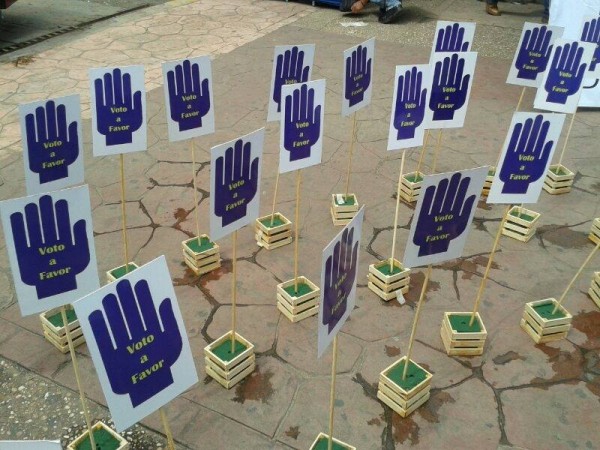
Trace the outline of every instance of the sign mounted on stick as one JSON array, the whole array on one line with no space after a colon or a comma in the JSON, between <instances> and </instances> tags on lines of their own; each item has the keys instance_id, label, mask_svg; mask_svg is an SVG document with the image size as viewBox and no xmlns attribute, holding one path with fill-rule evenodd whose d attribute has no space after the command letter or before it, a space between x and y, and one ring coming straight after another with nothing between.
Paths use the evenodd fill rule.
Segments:
<instances>
[{"instance_id":1,"label":"sign mounted on stick","mask_svg":"<svg viewBox=\"0 0 600 450\"><path fill-rule=\"evenodd\" d=\"M436 29L431 54L444 52L470 52L472 47L476 27L476 23L470 22L461 22L437 21Z\"/></svg>"},{"instance_id":2,"label":"sign mounted on stick","mask_svg":"<svg viewBox=\"0 0 600 450\"><path fill-rule=\"evenodd\" d=\"M280 158L279 173L285 173L321 163L323 142L324 125L325 80L318 80L294 85L285 85L282 89L282 106L284 112L281 116L280 135Z\"/></svg>"},{"instance_id":3,"label":"sign mounted on stick","mask_svg":"<svg viewBox=\"0 0 600 450\"><path fill-rule=\"evenodd\" d=\"M217 240L246 225L255 221L259 216L260 183L264 137L264 127L256 131L226 143L211 148L211 163L210 232L212 240Z\"/></svg>"},{"instance_id":4,"label":"sign mounted on stick","mask_svg":"<svg viewBox=\"0 0 600 450\"><path fill-rule=\"evenodd\" d=\"M82 134L80 101L79 94L63 97L19 105L20 122L23 147L23 157L25 172L25 182L28 195L47 192L64 188L82 183L84 179Z\"/></svg>"},{"instance_id":5,"label":"sign mounted on stick","mask_svg":"<svg viewBox=\"0 0 600 450\"><path fill-rule=\"evenodd\" d=\"M315 44L307 44L303 45L288 45L275 47L271 81L267 121L278 121L283 111L282 104L283 96L281 90L284 85L301 83L309 81L311 77L315 51Z\"/></svg>"},{"instance_id":6,"label":"sign mounted on stick","mask_svg":"<svg viewBox=\"0 0 600 450\"><path fill-rule=\"evenodd\" d=\"M342 99L342 115L347 116L370 104L371 103L373 79L372 75L374 67L375 45L375 39L373 38L356 46L350 48L344 51L344 66L343 89L344 95Z\"/></svg>"},{"instance_id":7,"label":"sign mounted on stick","mask_svg":"<svg viewBox=\"0 0 600 450\"><path fill-rule=\"evenodd\" d=\"M356 215L337 235L327 246L323 251L321 277L321 295L318 319L318 358L322 355L353 311L355 305L356 289L356 277L358 269L358 261L364 215L364 205Z\"/></svg>"},{"instance_id":8,"label":"sign mounted on stick","mask_svg":"<svg viewBox=\"0 0 600 450\"><path fill-rule=\"evenodd\" d=\"M475 169L425 176L422 184L421 191L415 211L403 260L406 267L415 267L438 263L460 257L462 253L474 215L477 201L487 174L488 167L481 167Z\"/></svg>"},{"instance_id":9,"label":"sign mounted on stick","mask_svg":"<svg viewBox=\"0 0 600 450\"><path fill-rule=\"evenodd\" d=\"M166 112L169 137L169 141L178 141L213 133L215 129L212 72L210 56L203 56L163 63L163 74Z\"/></svg>"},{"instance_id":10,"label":"sign mounted on stick","mask_svg":"<svg viewBox=\"0 0 600 450\"><path fill-rule=\"evenodd\" d=\"M198 379L186 332L164 255L94 292L74 303L74 307L81 326L117 431L123 431L170 401L194 385Z\"/></svg>"},{"instance_id":11,"label":"sign mounted on stick","mask_svg":"<svg viewBox=\"0 0 600 450\"><path fill-rule=\"evenodd\" d=\"M545 114L518 112L514 114L505 142L500 159L499 170L496 170L488 198L488 203L516 204L521 203L536 203L543 187L545 177L561 133L565 118L565 114Z\"/></svg>"},{"instance_id":12,"label":"sign mounted on stick","mask_svg":"<svg viewBox=\"0 0 600 450\"><path fill-rule=\"evenodd\" d=\"M77 187L0 202L0 212L17 296L22 316L34 314L71 303L99 287L99 283L93 234L89 192L88 185Z\"/></svg>"},{"instance_id":13,"label":"sign mounted on stick","mask_svg":"<svg viewBox=\"0 0 600 450\"><path fill-rule=\"evenodd\" d=\"M146 102L143 66L130 66L119 68L96 68L89 71L90 80L92 124L93 152L94 156L101 156L146 150L147 146Z\"/></svg>"}]
</instances>

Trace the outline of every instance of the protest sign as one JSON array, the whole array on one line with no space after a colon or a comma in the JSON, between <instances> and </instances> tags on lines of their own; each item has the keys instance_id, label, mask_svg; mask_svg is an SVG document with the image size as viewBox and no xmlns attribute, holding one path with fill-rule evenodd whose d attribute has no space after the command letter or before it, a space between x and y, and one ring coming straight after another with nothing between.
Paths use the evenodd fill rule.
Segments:
<instances>
[{"instance_id":1,"label":"protest sign","mask_svg":"<svg viewBox=\"0 0 600 450\"><path fill-rule=\"evenodd\" d=\"M431 52L432 58L434 53L451 52L467 52L471 51L476 27L476 23L470 22L461 22L437 21L436 30Z\"/></svg>"},{"instance_id":2,"label":"protest sign","mask_svg":"<svg viewBox=\"0 0 600 450\"><path fill-rule=\"evenodd\" d=\"M343 55L344 63L343 91L342 106L342 116L348 116L371 103L373 80L372 75L374 68L375 44L375 39L373 38L358 45L345 50Z\"/></svg>"}]
</instances>

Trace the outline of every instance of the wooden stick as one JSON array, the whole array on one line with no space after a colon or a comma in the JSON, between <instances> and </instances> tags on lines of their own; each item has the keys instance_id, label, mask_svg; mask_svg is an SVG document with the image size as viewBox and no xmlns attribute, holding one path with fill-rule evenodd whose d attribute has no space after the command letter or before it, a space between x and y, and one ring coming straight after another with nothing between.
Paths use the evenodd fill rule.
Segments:
<instances>
[{"instance_id":1,"label":"wooden stick","mask_svg":"<svg viewBox=\"0 0 600 450\"><path fill-rule=\"evenodd\" d=\"M574 122L576 114L577 113L573 113L571 119L571 120L564 143L558 163L560 166L562 163L562 161L565 154L568 142L570 135Z\"/></svg>"},{"instance_id":2,"label":"wooden stick","mask_svg":"<svg viewBox=\"0 0 600 450\"><path fill-rule=\"evenodd\" d=\"M63 323L65 327L68 345L79 393L85 420L92 449L96 449L95 439L93 434L93 430L91 424L90 414L88 409L86 396L82 386L79 371L78 364L67 317L65 305L61 306L61 315Z\"/></svg>"},{"instance_id":3,"label":"wooden stick","mask_svg":"<svg viewBox=\"0 0 600 450\"><path fill-rule=\"evenodd\" d=\"M440 129L439 132L435 151L434 152L434 156L432 166L432 173L435 173L436 169L438 155L441 148L442 134L443 129Z\"/></svg>"},{"instance_id":4,"label":"wooden stick","mask_svg":"<svg viewBox=\"0 0 600 450\"><path fill-rule=\"evenodd\" d=\"M272 206L272 210L270 222L270 227L273 227L276 205L278 189L279 180L280 176L279 169L277 172L274 193L273 201Z\"/></svg>"},{"instance_id":5,"label":"wooden stick","mask_svg":"<svg viewBox=\"0 0 600 450\"><path fill-rule=\"evenodd\" d=\"M299 234L299 220L300 198L301 176L301 169L297 171L296 194L295 226L295 231L294 264L294 291L296 295L298 292L298 256Z\"/></svg>"},{"instance_id":6,"label":"wooden stick","mask_svg":"<svg viewBox=\"0 0 600 450\"><path fill-rule=\"evenodd\" d=\"M402 381L406 378L411 357L412 349L413 344L419 317L423 300L425 296L426 291L432 268L431 263L428 267L417 306L417 308L409 341L409 345L407 355L407 359L403 370Z\"/></svg>"},{"instance_id":7,"label":"wooden stick","mask_svg":"<svg viewBox=\"0 0 600 450\"><path fill-rule=\"evenodd\" d=\"M399 212L400 198L402 181L405 159L405 155L406 151L402 151L402 153L400 169L397 188L397 194L395 214L394 221L393 238L392 243L392 249L390 261L390 275L393 274L394 262L395 251L397 234L398 218Z\"/></svg>"},{"instance_id":8,"label":"wooden stick","mask_svg":"<svg viewBox=\"0 0 600 450\"><path fill-rule=\"evenodd\" d=\"M332 370L331 375L332 377L330 395L329 425L328 450L332 450L333 446L334 413L335 393L336 378L337 364L337 333L334 338L333 345L333 351Z\"/></svg>"},{"instance_id":9,"label":"wooden stick","mask_svg":"<svg viewBox=\"0 0 600 450\"><path fill-rule=\"evenodd\" d=\"M232 255L232 314L231 318L232 324L231 351L233 355L235 352L235 345L236 323L236 313L237 291L237 257L236 253L237 241L237 230L233 232L232 244L233 248Z\"/></svg>"},{"instance_id":10,"label":"wooden stick","mask_svg":"<svg viewBox=\"0 0 600 450\"><path fill-rule=\"evenodd\" d=\"M492 249L488 258L488 262L485 270L484 275L480 283L479 289L476 298L472 314L470 319L469 326L473 325L479 306L482 295L486 286L487 281L490 270L492 265L493 259L497 249L502 232L504 226L511 208L511 205L508 205L504 212L501 222L494 241Z\"/></svg>"},{"instance_id":11,"label":"wooden stick","mask_svg":"<svg viewBox=\"0 0 600 450\"><path fill-rule=\"evenodd\" d=\"M522 90L519 98L518 103L516 107L515 112L518 112L519 110L526 91L526 87L524 86Z\"/></svg>"},{"instance_id":12,"label":"wooden stick","mask_svg":"<svg viewBox=\"0 0 600 450\"><path fill-rule=\"evenodd\" d=\"M352 135L351 139L348 159L347 174L345 188L345 194L344 198L345 202L348 196L351 171L352 164L353 150L356 137L356 126L357 122L356 117L358 113L354 112L353 117L353 124Z\"/></svg>"},{"instance_id":13,"label":"wooden stick","mask_svg":"<svg viewBox=\"0 0 600 450\"><path fill-rule=\"evenodd\" d=\"M124 163L124 156L121 152L120 157L120 166L121 188L121 199L122 221L122 231L124 248L125 268L125 272L128 273L129 253L128 246L127 227L125 199L125 186Z\"/></svg>"},{"instance_id":14,"label":"wooden stick","mask_svg":"<svg viewBox=\"0 0 600 450\"><path fill-rule=\"evenodd\" d=\"M192 158L192 170L193 180L194 202L194 212L196 227L197 237L197 241L199 248L201 245L200 231L199 218L199 207L197 195L197 191L196 172L195 170L196 166L195 157L194 140L190 138L190 150Z\"/></svg>"},{"instance_id":15,"label":"wooden stick","mask_svg":"<svg viewBox=\"0 0 600 450\"><path fill-rule=\"evenodd\" d=\"M416 177L418 177L424 156L425 152L427 148L430 136L431 135L430 130L427 130L426 136L425 137L424 144L420 153L419 159L416 171Z\"/></svg>"},{"instance_id":16,"label":"wooden stick","mask_svg":"<svg viewBox=\"0 0 600 450\"><path fill-rule=\"evenodd\" d=\"M588 263L592 258L596 252L600 247L600 243L598 243L593 250L588 256L575 275L567 286L553 310L551 314L555 314L558 308L566 296L568 292L583 270Z\"/></svg>"},{"instance_id":17,"label":"wooden stick","mask_svg":"<svg viewBox=\"0 0 600 450\"><path fill-rule=\"evenodd\" d=\"M164 428L167 440L167 446L168 450L175 450L175 445L171 430L163 407L162 406L159 410L163 427Z\"/></svg>"}]
</instances>

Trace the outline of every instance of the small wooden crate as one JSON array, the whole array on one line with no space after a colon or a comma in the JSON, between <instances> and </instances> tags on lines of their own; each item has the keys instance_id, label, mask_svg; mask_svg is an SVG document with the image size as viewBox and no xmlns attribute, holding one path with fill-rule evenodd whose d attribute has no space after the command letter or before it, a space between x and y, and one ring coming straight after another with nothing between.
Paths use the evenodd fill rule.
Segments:
<instances>
[{"instance_id":1,"label":"small wooden crate","mask_svg":"<svg viewBox=\"0 0 600 450\"><path fill-rule=\"evenodd\" d=\"M496 167L494 166L490 166L483 186L481 195L487 197L489 194L491 187L495 174Z\"/></svg>"},{"instance_id":2,"label":"small wooden crate","mask_svg":"<svg viewBox=\"0 0 600 450\"><path fill-rule=\"evenodd\" d=\"M235 332L235 355L231 357L231 344L232 330L225 334L204 348L206 373L228 390L254 371L255 365L254 345Z\"/></svg>"},{"instance_id":3,"label":"small wooden crate","mask_svg":"<svg viewBox=\"0 0 600 450\"><path fill-rule=\"evenodd\" d=\"M328 450L328 443L329 435L322 432L320 432L311 446L309 450ZM333 449L336 450L344 449L347 450L356 450L356 447L350 445L339 440L334 437L332 440L333 442Z\"/></svg>"},{"instance_id":4,"label":"small wooden crate","mask_svg":"<svg viewBox=\"0 0 600 450\"><path fill-rule=\"evenodd\" d=\"M208 235L202 234L200 237L200 245L198 245L198 237L191 238L182 242L182 249L185 264L198 276L208 273L221 266L220 252L219 247L215 242L211 241Z\"/></svg>"},{"instance_id":5,"label":"small wooden crate","mask_svg":"<svg viewBox=\"0 0 600 450\"><path fill-rule=\"evenodd\" d=\"M128 441L111 428L102 422L98 422L92 426L92 431L94 436L97 449L101 449L101 440L108 439L119 445L115 450L128 450L130 447ZM89 434L87 429L73 441L67 445L67 450L79 450L79 447L86 442L87 449L91 447L89 440ZM113 448L112 446L108 446L105 448Z\"/></svg>"},{"instance_id":6,"label":"small wooden crate","mask_svg":"<svg viewBox=\"0 0 600 450\"><path fill-rule=\"evenodd\" d=\"M475 356L482 355L487 335L487 332L479 314L480 313L476 313L475 320L472 327L469 327L472 312L445 312L441 328L441 337L446 351L449 356Z\"/></svg>"},{"instance_id":7,"label":"small wooden crate","mask_svg":"<svg viewBox=\"0 0 600 450\"><path fill-rule=\"evenodd\" d=\"M598 308L600 308L600 272L595 272L588 292L590 296Z\"/></svg>"},{"instance_id":8,"label":"small wooden crate","mask_svg":"<svg viewBox=\"0 0 600 450\"><path fill-rule=\"evenodd\" d=\"M399 360L389 366L380 373L377 396L380 400L396 412L403 418L409 415L428 400L430 395L430 386L432 375L426 370L411 360L406 380L406 390L401 384L402 369L406 361L406 355ZM423 379L417 383L411 380L416 376Z\"/></svg>"},{"instance_id":9,"label":"small wooden crate","mask_svg":"<svg viewBox=\"0 0 600 450\"><path fill-rule=\"evenodd\" d=\"M359 209L359 205L358 200L355 194L351 193L346 196L345 194L332 194L332 201L330 209L332 220L335 226L342 226L348 224L355 216Z\"/></svg>"},{"instance_id":10,"label":"small wooden crate","mask_svg":"<svg viewBox=\"0 0 600 450\"><path fill-rule=\"evenodd\" d=\"M550 165L544 181L543 189L550 194L556 195L570 192L574 179L575 174L566 167L561 164L556 164L554 165Z\"/></svg>"},{"instance_id":11,"label":"small wooden crate","mask_svg":"<svg viewBox=\"0 0 600 450\"><path fill-rule=\"evenodd\" d=\"M127 271L125 265L121 265L106 272L107 283L110 283L115 281L130 272L140 267L134 262L129 262L127 265Z\"/></svg>"},{"instance_id":12,"label":"small wooden crate","mask_svg":"<svg viewBox=\"0 0 600 450\"><path fill-rule=\"evenodd\" d=\"M551 317L551 313L558 302L553 298L545 299L526 303L523 315L520 324L524 331L533 339L536 344L560 340L566 337L571 325L572 315L560 305L554 317Z\"/></svg>"},{"instance_id":13,"label":"small wooden crate","mask_svg":"<svg viewBox=\"0 0 600 450\"><path fill-rule=\"evenodd\" d=\"M409 203L415 202L418 198L423 179L425 175L421 172L411 172L403 175L401 185L401 190L400 195L403 200Z\"/></svg>"},{"instance_id":14,"label":"small wooden crate","mask_svg":"<svg viewBox=\"0 0 600 450\"><path fill-rule=\"evenodd\" d=\"M592 226L590 232L588 236L590 240L596 244L600 244L600 218L595 218L592 224Z\"/></svg>"},{"instance_id":15,"label":"small wooden crate","mask_svg":"<svg viewBox=\"0 0 600 450\"><path fill-rule=\"evenodd\" d=\"M367 276L369 289L375 293L386 302L397 298L397 290L403 294L407 293L409 289L410 277L410 269L405 267L396 259L393 260L393 274L389 271L390 260L388 259L369 265L369 272Z\"/></svg>"},{"instance_id":16,"label":"small wooden crate","mask_svg":"<svg viewBox=\"0 0 600 450\"><path fill-rule=\"evenodd\" d=\"M61 308L55 308L39 315L42 326L44 337L62 353L69 353L68 339L66 334L67 330L62 321ZM85 341L82 330L71 305L66 305L67 315L74 318L68 323L68 327L74 347L78 346Z\"/></svg>"},{"instance_id":17,"label":"small wooden crate","mask_svg":"<svg viewBox=\"0 0 600 450\"><path fill-rule=\"evenodd\" d=\"M258 218L255 222L255 237L258 246L271 250L292 243L292 223L282 214L278 212L274 214L273 221L273 226L271 226L271 215Z\"/></svg>"},{"instance_id":18,"label":"small wooden crate","mask_svg":"<svg viewBox=\"0 0 600 450\"><path fill-rule=\"evenodd\" d=\"M298 277L299 295L295 296L293 292L294 288L294 279L285 282L277 285L277 309L292 322L297 322L312 316L318 313L320 290L321 289L305 277Z\"/></svg>"},{"instance_id":19,"label":"small wooden crate","mask_svg":"<svg viewBox=\"0 0 600 450\"><path fill-rule=\"evenodd\" d=\"M515 206L510 209L507 217L504 223L502 234L523 242L528 242L535 234L535 225L541 215L542 214L527 209Z\"/></svg>"}]
</instances>

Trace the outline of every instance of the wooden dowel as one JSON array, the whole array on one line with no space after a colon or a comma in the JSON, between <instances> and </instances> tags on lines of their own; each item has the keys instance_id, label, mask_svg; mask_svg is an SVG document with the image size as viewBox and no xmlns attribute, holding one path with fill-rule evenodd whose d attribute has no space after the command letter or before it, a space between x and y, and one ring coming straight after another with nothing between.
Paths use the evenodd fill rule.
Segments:
<instances>
[{"instance_id":1,"label":"wooden dowel","mask_svg":"<svg viewBox=\"0 0 600 450\"><path fill-rule=\"evenodd\" d=\"M583 270L599 248L600 248L600 244L599 242L588 256L575 275L567 286L553 310L551 314L555 314L558 308L562 303L568 292Z\"/></svg>"},{"instance_id":2,"label":"wooden dowel","mask_svg":"<svg viewBox=\"0 0 600 450\"><path fill-rule=\"evenodd\" d=\"M501 222L494 241L492 249L488 258L488 262L485 270L484 275L481 281L474 305L473 311L470 319L469 326L473 325L479 306L482 295L485 289L490 270L492 265L493 259L497 249L502 232L504 226L511 208L511 205L508 205L504 212Z\"/></svg>"},{"instance_id":3,"label":"wooden dowel","mask_svg":"<svg viewBox=\"0 0 600 450\"><path fill-rule=\"evenodd\" d=\"M353 150L356 137L356 127L357 121L356 117L358 113L354 112L353 117L353 124L352 133L349 151L348 159L347 172L345 188L345 192L344 201L348 197L349 191L349 186L351 173Z\"/></svg>"},{"instance_id":4,"label":"wooden dowel","mask_svg":"<svg viewBox=\"0 0 600 450\"><path fill-rule=\"evenodd\" d=\"M190 139L190 150L192 158L192 172L193 180L194 202L194 214L196 227L197 237L197 241L199 248L201 245L200 231L199 218L199 207L197 195L196 167L195 156L194 139Z\"/></svg>"},{"instance_id":5,"label":"wooden dowel","mask_svg":"<svg viewBox=\"0 0 600 450\"><path fill-rule=\"evenodd\" d=\"M432 265L430 264L428 267L425 278L422 288L417 306L417 310L416 312L410 337L407 355L407 359L405 363L403 371L402 380L406 378L407 373L410 362L413 344L416 332L418 321L420 314L422 304L426 291L431 272Z\"/></svg>"},{"instance_id":6,"label":"wooden dowel","mask_svg":"<svg viewBox=\"0 0 600 450\"><path fill-rule=\"evenodd\" d=\"M167 446L168 450L175 450L175 445L171 430L163 407L162 406L159 410L161 419L166 436L167 440Z\"/></svg>"},{"instance_id":7,"label":"wooden dowel","mask_svg":"<svg viewBox=\"0 0 600 450\"><path fill-rule=\"evenodd\" d=\"M400 198L402 181L405 159L405 155L406 151L402 151L400 170L399 175L397 189L397 195L395 212L394 221L393 236L392 245L392 249L390 261L390 275L393 275L394 263L395 250L396 244L397 234L398 218L399 214Z\"/></svg>"},{"instance_id":8,"label":"wooden dowel","mask_svg":"<svg viewBox=\"0 0 600 450\"><path fill-rule=\"evenodd\" d=\"M333 342L333 351L332 370L331 374L332 380L331 379L330 399L329 422L328 450L332 450L333 446L334 417L335 391L336 380L337 364L337 340L338 336L336 335Z\"/></svg>"},{"instance_id":9,"label":"wooden dowel","mask_svg":"<svg viewBox=\"0 0 600 450\"><path fill-rule=\"evenodd\" d=\"M515 112L518 112L522 102L527 87L523 87L518 103L516 107ZM501 155L502 157L503 143L500 148L498 156L496 160L495 169L496 170L498 169L498 165L500 161Z\"/></svg>"},{"instance_id":10,"label":"wooden dowel","mask_svg":"<svg viewBox=\"0 0 600 450\"><path fill-rule=\"evenodd\" d=\"M270 222L270 227L273 227L274 222L275 212L277 199L279 180L280 176L279 169L277 172L275 185L274 194L272 205L272 210Z\"/></svg>"},{"instance_id":11,"label":"wooden dowel","mask_svg":"<svg viewBox=\"0 0 600 450\"><path fill-rule=\"evenodd\" d=\"M568 129L560 156L558 163L560 165L562 164L563 158L565 154L568 142L570 135L574 122L576 114L577 113L573 113L571 117L571 121Z\"/></svg>"},{"instance_id":12,"label":"wooden dowel","mask_svg":"<svg viewBox=\"0 0 600 450\"><path fill-rule=\"evenodd\" d=\"M231 353L234 354L235 352L236 318L237 288L237 256L236 252L237 242L237 230L233 232L232 243L233 250L232 251L232 313L231 317L232 325L231 348Z\"/></svg>"},{"instance_id":13,"label":"wooden dowel","mask_svg":"<svg viewBox=\"0 0 600 450\"><path fill-rule=\"evenodd\" d=\"M129 266L128 268L129 258L127 227L126 212L125 185L124 162L124 156L121 152L120 157L120 167L121 189L121 200L122 222L122 232L124 249L125 267L125 273L129 273Z\"/></svg>"},{"instance_id":14,"label":"wooden dowel","mask_svg":"<svg viewBox=\"0 0 600 450\"><path fill-rule=\"evenodd\" d=\"M295 226L294 267L294 293L297 294L298 292L298 257L299 235L299 220L300 198L301 176L301 170L297 170L296 191L296 199L295 222Z\"/></svg>"},{"instance_id":15,"label":"wooden dowel","mask_svg":"<svg viewBox=\"0 0 600 450\"><path fill-rule=\"evenodd\" d=\"M526 87L523 87L521 93L516 107L515 112L518 112L519 110L526 91Z\"/></svg>"},{"instance_id":16,"label":"wooden dowel","mask_svg":"<svg viewBox=\"0 0 600 450\"><path fill-rule=\"evenodd\" d=\"M416 171L416 176L417 178L420 171L425 152L427 148L430 136L430 130L427 130L424 142L424 144L422 147L419 158ZM417 181L415 178L415 182Z\"/></svg>"},{"instance_id":17,"label":"wooden dowel","mask_svg":"<svg viewBox=\"0 0 600 450\"><path fill-rule=\"evenodd\" d=\"M441 148L442 134L443 129L439 129L438 137L436 147L434 152L434 156L432 166L432 173L436 172L437 161L439 152Z\"/></svg>"},{"instance_id":18,"label":"wooden dowel","mask_svg":"<svg viewBox=\"0 0 600 450\"><path fill-rule=\"evenodd\" d=\"M67 340L70 354L74 371L83 411L89 436L91 449L96 449L95 440L91 423L90 414L88 409L86 396L82 386L77 360L66 312L66 307L63 305L60 310L63 323L65 327Z\"/></svg>"}]
</instances>

